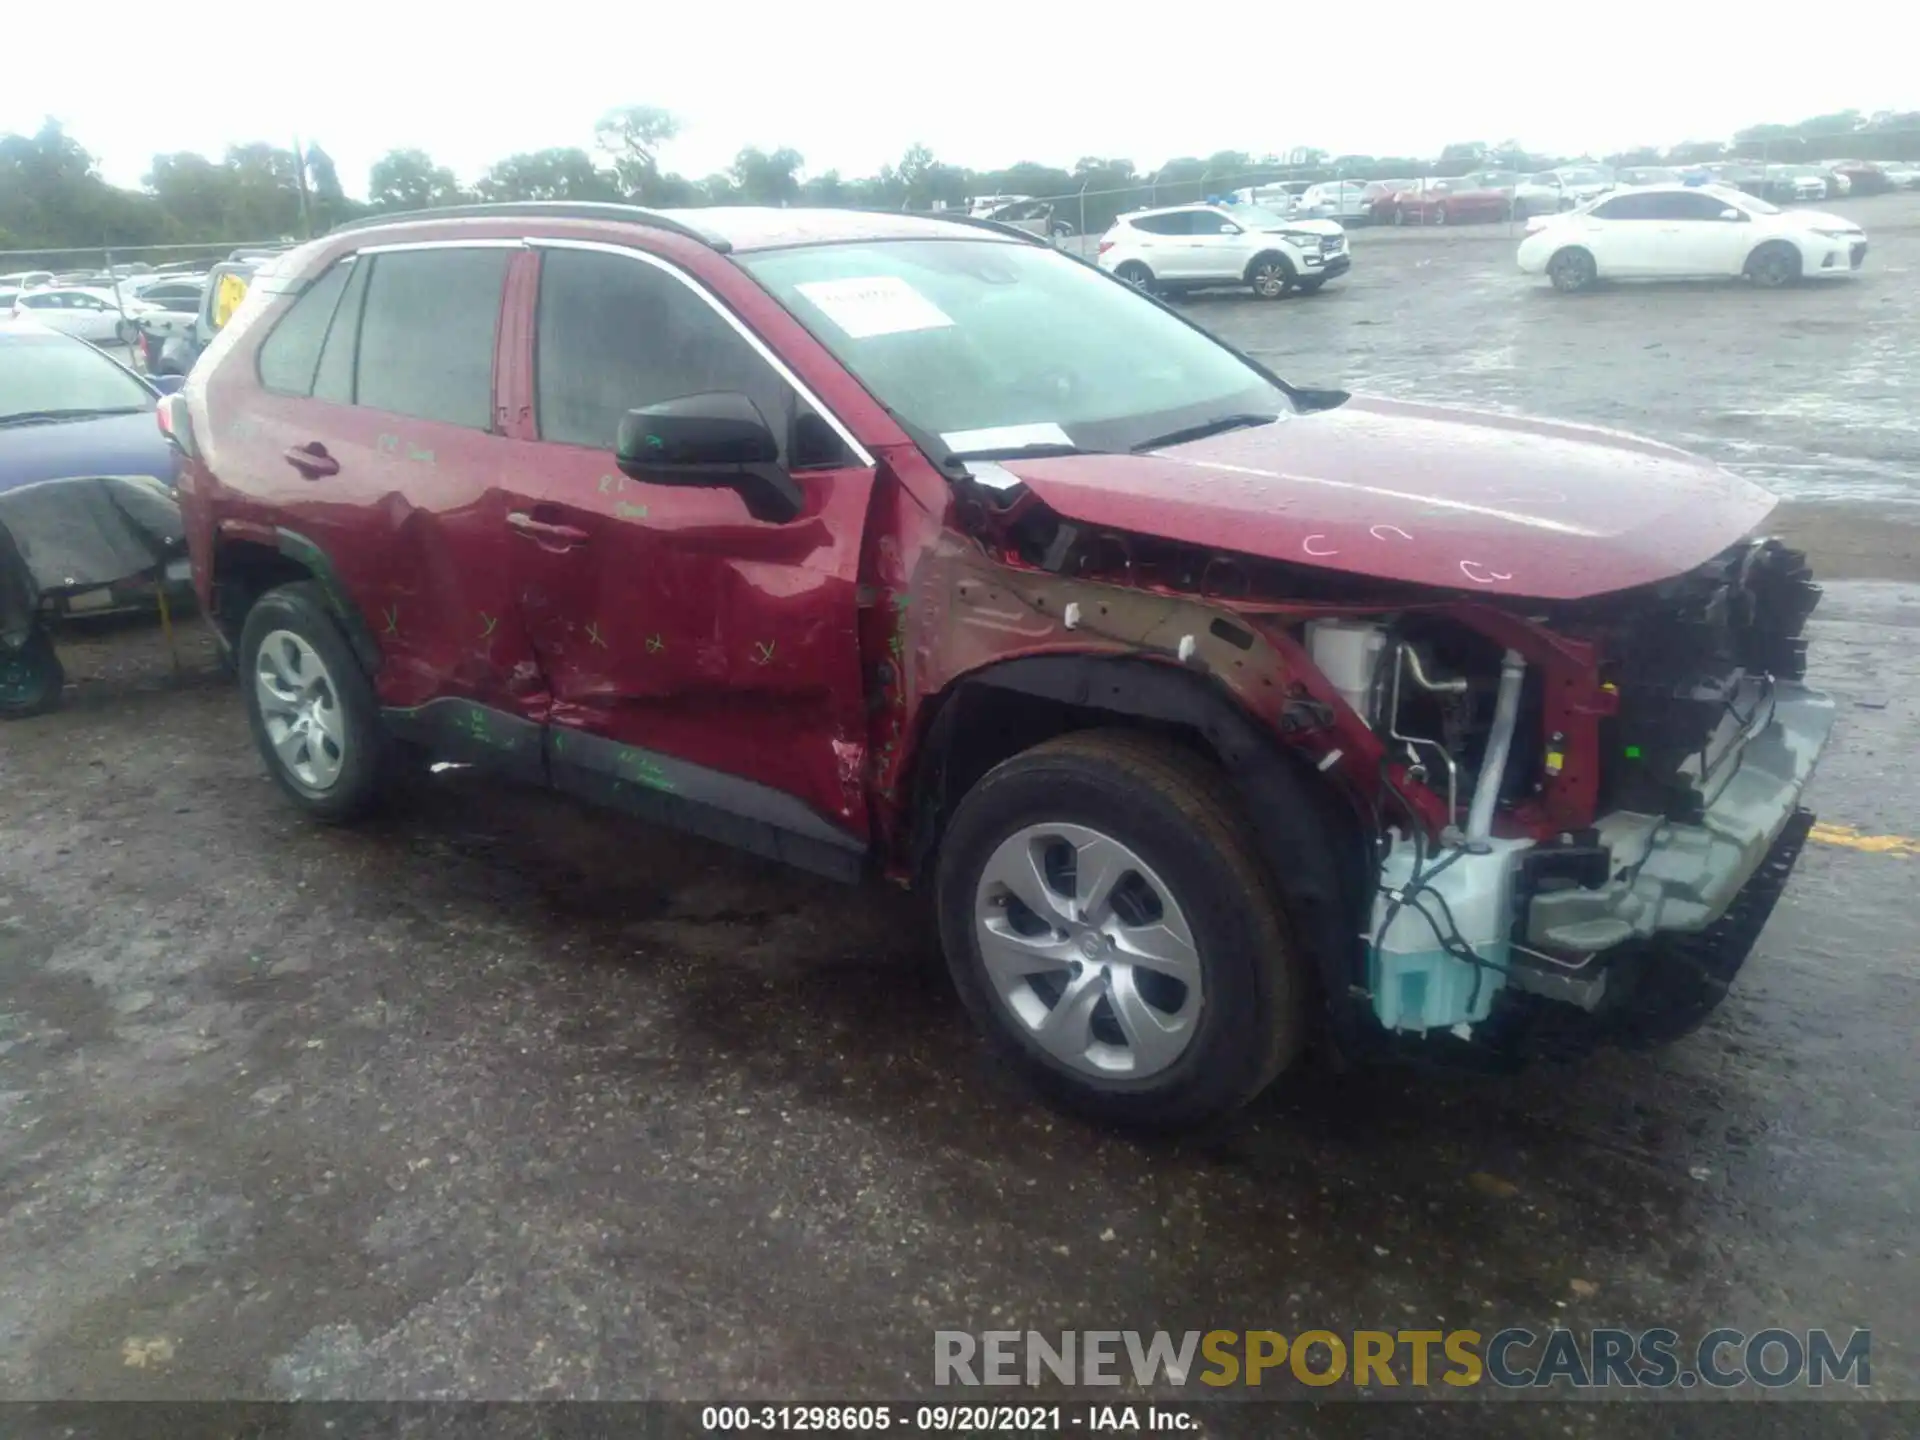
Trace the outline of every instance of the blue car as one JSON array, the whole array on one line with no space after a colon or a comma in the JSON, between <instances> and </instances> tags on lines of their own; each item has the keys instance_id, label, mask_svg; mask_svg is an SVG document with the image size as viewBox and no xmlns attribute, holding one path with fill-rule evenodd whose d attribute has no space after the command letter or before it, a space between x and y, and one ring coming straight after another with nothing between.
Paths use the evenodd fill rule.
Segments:
<instances>
[{"instance_id":1,"label":"blue car","mask_svg":"<svg viewBox=\"0 0 1920 1440\"><path fill-rule=\"evenodd\" d=\"M41 326L0 324L0 720L38 713L59 703L62 673L44 622L51 615L151 603L153 590L145 556L165 557L178 545L179 515L172 493L177 477L177 455L160 431L154 409L161 395L179 388L179 376L153 384L89 344ZM169 591L188 583L183 556L165 565Z\"/></svg>"},{"instance_id":2,"label":"blue car","mask_svg":"<svg viewBox=\"0 0 1920 1440\"><path fill-rule=\"evenodd\" d=\"M0 323L0 493L36 481L90 475L150 475L172 487L176 478L177 455L158 428L154 409L160 395L179 389L180 376L150 382L86 342L39 326Z\"/></svg>"}]
</instances>

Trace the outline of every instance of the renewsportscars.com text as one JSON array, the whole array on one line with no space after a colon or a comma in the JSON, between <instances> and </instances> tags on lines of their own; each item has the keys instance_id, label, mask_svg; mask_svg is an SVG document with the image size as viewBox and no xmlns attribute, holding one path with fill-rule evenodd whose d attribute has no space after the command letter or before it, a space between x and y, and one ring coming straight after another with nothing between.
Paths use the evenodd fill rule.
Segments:
<instances>
[{"instance_id":1,"label":"renewsportscars.com text","mask_svg":"<svg viewBox=\"0 0 1920 1440\"><path fill-rule=\"evenodd\" d=\"M937 1386L1150 1386L1370 1388L1429 1387L1580 1390L1691 1388L1870 1386L1870 1331L1717 1328L1687 1342L1674 1329L1531 1329L1512 1327L1489 1333L1470 1330L1306 1330L1293 1335L1268 1330L1160 1331L935 1331L933 1380Z\"/></svg>"}]
</instances>

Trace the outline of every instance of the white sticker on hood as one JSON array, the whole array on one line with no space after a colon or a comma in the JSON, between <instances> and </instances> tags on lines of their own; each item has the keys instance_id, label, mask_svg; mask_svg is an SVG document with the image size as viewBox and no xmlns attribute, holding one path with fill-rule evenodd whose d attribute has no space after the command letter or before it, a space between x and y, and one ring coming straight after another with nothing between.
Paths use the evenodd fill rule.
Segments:
<instances>
[{"instance_id":1,"label":"white sticker on hood","mask_svg":"<svg viewBox=\"0 0 1920 1440\"><path fill-rule=\"evenodd\" d=\"M896 276L874 276L802 283L796 289L851 338L861 339L882 335L941 328L953 325L952 319L905 281Z\"/></svg>"}]
</instances>

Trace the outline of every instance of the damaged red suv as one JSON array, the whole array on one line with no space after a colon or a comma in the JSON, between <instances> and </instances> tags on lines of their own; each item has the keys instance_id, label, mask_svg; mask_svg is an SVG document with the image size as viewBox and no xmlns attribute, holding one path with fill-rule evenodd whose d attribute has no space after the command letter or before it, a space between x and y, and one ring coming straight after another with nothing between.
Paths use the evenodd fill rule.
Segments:
<instances>
[{"instance_id":1,"label":"damaged red suv","mask_svg":"<svg viewBox=\"0 0 1920 1440\"><path fill-rule=\"evenodd\" d=\"M1834 720L1830 700L1804 686L1802 627L1819 596L1798 553L1755 535L1773 499L1709 462L1623 434L1298 389L1100 271L1003 229L908 215L555 204L460 208L356 224L299 248L263 273L161 419L187 460L180 490L201 598L231 647L263 760L295 803L330 821L362 814L396 764L425 755L494 769L853 882L873 872L933 888L942 943L961 997L1007 1060L1064 1103L1123 1123L1190 1126L1248 1100L1317 1040L1344 1055L1510 1062L1537 1052L1682 1035L1724 995L1780 893L1811 823L1799 800Z\"/></svg>"}]
</instances>

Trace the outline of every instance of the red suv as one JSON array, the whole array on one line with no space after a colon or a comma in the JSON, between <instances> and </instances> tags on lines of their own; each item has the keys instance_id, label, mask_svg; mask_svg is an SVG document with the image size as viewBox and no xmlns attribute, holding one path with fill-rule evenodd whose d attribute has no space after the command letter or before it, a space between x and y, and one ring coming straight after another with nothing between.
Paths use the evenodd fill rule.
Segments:
<instances>
[{"instance_id":1,"label":"red suv","mask_svg":"<svg viewBox=\"0 0 1920 1440\"><path fill-rule=\"evenodd\" d=\"M1803 686L1802 624L1819 596L1796 552L1753 536L1772 498L1704 460L1621 434L1299 389L1098 269L1001 227L896 213L559 205L472 206L350 225L271 264L160 418L187 458L180 488L200 595L232 649L262 757L295 803L330 821L364 812L394 763L426 753L581 795L850 882L874 872L933 888L944 952L968 1009L1010 1060L1065 1103L1126 1123L1189 1126L1254 1096L1316 1036L1345 1055L1512 1059L1542 1048L1682 1034L1722 996L1778 896L1811 821L1798 802L1834 717L1830 701Z\"/></svg>"}]
</instances>

